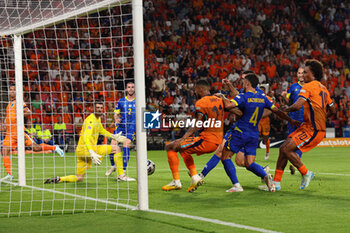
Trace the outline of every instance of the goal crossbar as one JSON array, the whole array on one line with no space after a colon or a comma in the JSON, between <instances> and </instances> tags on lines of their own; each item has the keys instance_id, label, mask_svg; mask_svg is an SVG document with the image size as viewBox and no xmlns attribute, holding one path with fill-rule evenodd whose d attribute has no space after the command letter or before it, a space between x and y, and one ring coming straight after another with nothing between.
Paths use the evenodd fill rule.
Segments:
<instances>
[{"instance_id":1,"label":"goal crossbar","mask_svg":"<svg viewBox=\"0 0 350 233\"><path fill-rule=\"evenodd\" d=\"M34 31L32 29L38 29L56 24L63 22L69 19L83 15L87 13L95 12L104 10L108 7L112 7L121 5L132 1L130 0L101 0L100 2L68 12L61 14L57 16L34 23L20 27L12 27L10 26L6 28L0 26L0 36L15 35L19 35Z\"/></svg>"}]
</instances>

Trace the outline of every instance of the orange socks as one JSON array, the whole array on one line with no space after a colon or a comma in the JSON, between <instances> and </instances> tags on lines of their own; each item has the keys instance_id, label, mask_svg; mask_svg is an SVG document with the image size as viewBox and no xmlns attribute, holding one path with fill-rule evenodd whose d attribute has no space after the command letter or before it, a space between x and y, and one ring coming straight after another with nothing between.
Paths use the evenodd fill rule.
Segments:
<instances>
[{"instance_id":1,"label":"orange socks","mask_svg":"<svg viewBox=\"0 0 350 233\"><path fill-rule=\"evenodd\" d=\"M308 169L304 166L306 165L302 165L299 169L298 167L299 172L303 175L306 175L308 171Z\"/></svg>"},{"instance_id":2,"label":"orange socks","mask_svg":"<svg viewBox=\"0 0 350 233\"><path fill-rule=\"evenodd\" d=\"M46 151L50 150L54 151L56 147L54 146L53 146L46 144L43 143L41 144L40 145L42 149L42 151Z\"/></svg>"},{"instance_id":3,"label":"orange socks","mask_svg":"<svg viewBox=\"0 0 350 233\"><path fill-rule=\"evenodd\" d=\"M273 181L277 182L281 182L282 177L284 172L283 170L276 169L275 171L275 175Z\"/></svg>"},{"instance_id":4,"label":"orange socks","mask_svg":"<svg viewBox=\"0 0 350 233\"><path fill-rule=\"evenodd\" d=\"M175 180L179 180L180 179L179 174L179 161L178 157L177 152L173 151L167 151L168 161L169 165L173 175L173 179Z\"/></svg>"},{"instance_id":5,"label":"orange socks","mask_svg":"<svg viewBox=\"0 0 350 233\"><path fill-rule=\"evenodd\" d=\"M266 143L266 153L269 153L270 151L270 139L268 139Z\"/></svg>"},{"instance_id":6,"label":"orange socks","mask_svg":"<svg viewBox=\"0 0 350 233\"><path fill-rule=\"evenodd\" d=\"M181 155L183 158L185 164L188 169L189 169L191 176L198 174L196 169L194 163L193 157L189 154L185 153L181 153Z\"/></svg>"},{"instance_id":7,"label":"orange socks","mask_svg":"<svg viewBox=\"0 0 350 233\"><path fill-rule=\"evenodd\" d=\"M7 174L12 175L11 168L11 161L9 156L7 155L8 156L3 156L4 167L5 167Z\"/></svg>"}]
</instances>

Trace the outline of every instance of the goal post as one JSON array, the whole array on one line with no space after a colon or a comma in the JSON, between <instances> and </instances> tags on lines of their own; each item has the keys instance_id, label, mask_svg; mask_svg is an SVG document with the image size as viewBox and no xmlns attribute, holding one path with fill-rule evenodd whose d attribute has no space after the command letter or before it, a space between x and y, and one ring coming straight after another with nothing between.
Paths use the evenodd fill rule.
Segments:
<instances>
[{"instance_id":1,"label":"goal post","mask_svg":"<svg viewBox=\"0 0 350 233\"><path fill-rule=\"evenodd\" d=\"M24 123L23 100L23 76L22 71L23 73L22 66L22 37L19 35L14 35L14 49L15 69L16 91L16 98L17 102L16 106L17 120L17 126L18 144L17 148L18 154L18 182L19 186L25 186L26 184L25 164L24 129Z\"/></svg>"},{"instance_id":2,"label":"goal post","mask_svg":"<svg viewBox=\"0 0 350 233\"><path fill-rule=\"evenodd\" d=\"M143 114L142 112L145 108L145 98L146 100L144 84L145 86L144 61L144 54L143 21L143 11L142 0L133 0L133 22L134 32L133 36L134 40L134 51L135 73L135 83L136 87L135 90L137 94L136 97L136 134L137 142L136 150L138 151L137 160L138 173L137 177L139 182L138 181L138 186L139 194L138 192L139 206L139 210L148 210L148 181L146 168L147 156L147 145L146 132L142 130L143 126Z\"/></svg>"},{"instance_id":3,"label":"goal post","mask_svg":"<svg viewBox=\"0 0 350 233\"><path fill-rule=\"evenodd\" d=\"M145 108L145 98L143 22L143 11L142 0L49 0L45 1L19 0L6 0L0 4L4 9L0 14L0 59L0 65L2 69L2 92L14 81L16 85L17 146L10 154L14 179L10 181L0 182L0 191L5 194L0 200L0 216L22 216L20 215L67 213L120 209L130 209L149 210L148 196L147 153L146 133L143 129L143 112ZM75 150L77 146L82 123L93 109L94 102L101 99L105 103L103 116L101 117L104 128L108 128L108 116L112 115L109 107L124 96L126 84L131 81L135 83L136 147L130 153L130 163L125 167L125 174L138 178L136 182L117 182L115 173L107 178L104 174L110 165L108 154L104 157L102 167L93 165L87 172L84 181L79 183L60 183L49 186L43 184L45 179L54 176L67 176L75 174L77 166ZM31 109L30 122L34 124L39 117L42 134L45 130L51 131L54 144L62 145L57 141L54 126L57 121L56 115L62 118L69 114L71 119L67 126L67 133L64 137L62 149L66 150L66 156L61 158L55 153L29 152L25 144L25 130L29 127L24 120L23 103ZM6 106L11 99L2 93L0 101L3 121L6 114ZM3 162L0 161L0 179L6 175ZM107 139L99 138L99 143L110 145ZM123 154L123 144L118 144ZM2 131L3 140L7 132ZM42 136L39 144L45 142ZM39 103L39 108L33 109ZM11 73L16 74L12 78ZM136 190L137 196L133 195ZM75 109L82 112L77 113Z\"/></svg>"}]
</instances>

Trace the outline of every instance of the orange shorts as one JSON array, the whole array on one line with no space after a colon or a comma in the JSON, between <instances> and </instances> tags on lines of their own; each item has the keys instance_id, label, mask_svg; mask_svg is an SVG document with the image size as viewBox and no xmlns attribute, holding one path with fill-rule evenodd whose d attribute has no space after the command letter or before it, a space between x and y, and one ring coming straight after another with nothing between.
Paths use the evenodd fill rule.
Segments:
<instances>
[{"instance_id":1,"label":"orange shorts","mask_svg":"<svg viewBox=\"0 0 350 233\"><path fill-rule=\"evenodd\" d=\"M265 118L261 119L258 126L260 135L267 136L269 136L270 132L270 120L269 118L263 119Z\"/></svg>"},{"instance_id":2,"label":"orange shorts","mask_svg":"<svg viewBox=\"0 0 350 233\"><path fill-rule=\"evenodd\" d=\"M13 133L9 134L7 133L3 142L3 145L6 146L11 147L9 148L16 149L17 147L17 133ZM24 133L25 139L25 146L31 146L33 144L34 140L26 133Z\"/></svg>"},{"instance_id":3,"label":"orange shorts","mask_svg":"<svg viewBox=\"0 0 350 233\"><path fill-rule=\"evenodd\" d=\"M287 137L292 138L295 143L296 144L298 149L302 151L303 153L308 151L317 146L322 140L325 136L325 131L315 131L312 126L311 126L303 124Z\"/></svg>"},{"instance_id":4,"label":"orange shorts","mask_svg":"<svg viewBox=\"0 0 350 233\"><path fill-rule=\"evenodd\" d=\"M181 148L180 152L182 153L183 152L190 154L195 154L199 155L209 153L211 153L215 151L219 145L211 142L205 141L200 137L189 137L182 143L181 144Z\"/></svg>"}]
</instances>

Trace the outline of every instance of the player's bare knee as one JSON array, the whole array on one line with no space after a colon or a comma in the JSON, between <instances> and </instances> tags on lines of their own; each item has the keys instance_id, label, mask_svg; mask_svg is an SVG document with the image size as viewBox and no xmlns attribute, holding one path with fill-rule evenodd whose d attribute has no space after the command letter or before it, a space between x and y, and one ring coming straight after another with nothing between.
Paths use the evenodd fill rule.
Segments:
<instances>
[{"instance_id":1,"label":"player's bare knee","mask_svg":"<svg viewBox=\"0 0 350 233\"><path fill-rule=\"evenodd\" d=\"M244 159L243 161L240 157L236 156L235 161L236 165L242 167L246 166L245 165Z\"/></svg>"},{"instance_id":2,"label":"player's bare knee","mask_svg":"<svg viewBox=\"0 0 350 233\"><path fill-rule=\"evenodd\" d=\"M33 144L32 146L32 150L36 152L41 151L42 151L42 147L41 146L37 144Z\"/></svg>"},{"instance_id":3,"label":"player's bare knee","mask_svg":"<svg viewBox=\"0 0 350 233\"><path fill-rule=\"evenodd\" d=\"M166 151L178 151L178 146L176 142L173 142L166 145Z\"/></svg>"},{"instance_id":4,"label":"player's bare knee","mask_svg":"<svg viewBox=\"0 0 350 233\"><path fill-rule=\"evenodd\" d=\"M77 178L78 178L77 181L80 182L84 180L84 176L78 175Z\"/></svg>"},{"instance_id":5,"label":"player's bare knee","mask_svg":"<svg viewBox=\"0 0 350 233\"><path fill-rule=\"evenodd\" d=\"M111 153L113 153L113 154L121 152L121 151L120 147L116 144L115 145L111 145L112 149Z\"/></svg>"},{"instance_id":6,"label":"player's bare knee","mask_svg":"<svg viewBox=\"0 0 350 233\"><path fill-rule=\"evenodd\" d=\"M219 145L219 146L215 152L215 155L219 157L220 159L222 157L223 145Z\"/></svg>"},{"instance_id":7,"label":"player's bare knee","mask_svg":"<svg viewBox=\"0 0 350 233\"><path fill-rule=\"evenodd\" d=\"M131 143L132 143L130 139L128 139L123 143L123 147L131 148L129 147L131 147Z\"/></svg>"}]
</instances>

